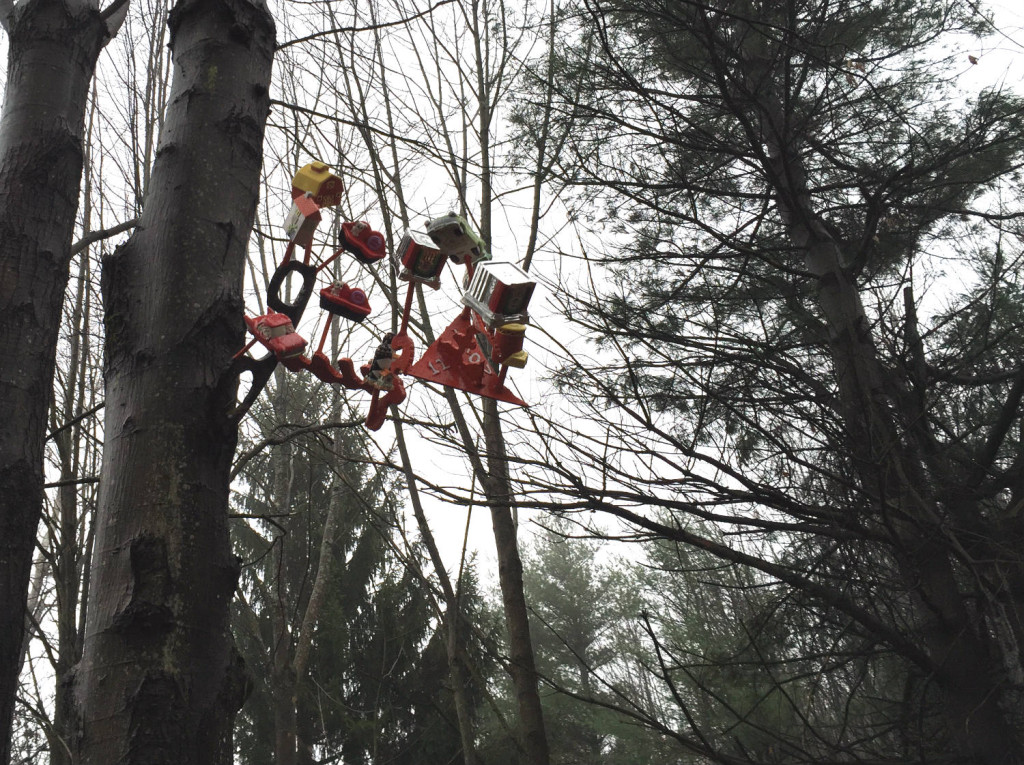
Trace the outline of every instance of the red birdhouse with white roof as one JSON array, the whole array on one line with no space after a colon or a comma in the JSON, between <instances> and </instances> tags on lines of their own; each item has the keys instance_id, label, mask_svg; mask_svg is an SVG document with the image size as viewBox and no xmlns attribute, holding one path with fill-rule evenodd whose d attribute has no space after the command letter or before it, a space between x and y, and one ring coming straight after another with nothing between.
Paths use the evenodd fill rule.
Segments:
<instances>
[{"instance_id":1,"label":"red birdhouse with white roof","mask_svg":"<svg viewBox=\"0 0 1024 765\"><path fill-rule=\"evenodd\" d=\"M284 226L289 242L304 248L311 248L313 243L313 236L322 218L319 207L308 194L293 198L292 206L286 219Z\"/></svg>"}]
</instances>

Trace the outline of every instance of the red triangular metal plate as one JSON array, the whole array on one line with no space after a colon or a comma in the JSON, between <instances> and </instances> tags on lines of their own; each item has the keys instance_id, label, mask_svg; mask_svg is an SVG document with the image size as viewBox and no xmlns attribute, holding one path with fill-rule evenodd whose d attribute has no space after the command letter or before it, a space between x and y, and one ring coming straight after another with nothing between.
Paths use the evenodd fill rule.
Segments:
<instances>
[{"instance_id":1,"label":"red triangular metal plate","mask_svg":"<svg viewBox=\"0 0 1024 765\"><path fill-rule=\"evenodd\" d=\"M419 360L406 373L419 379L520 406L529 406L511 392L494 372L478 345L475 337L476 331L468 310L462 313L430 346Z\"/></svg>"}]
</instances>

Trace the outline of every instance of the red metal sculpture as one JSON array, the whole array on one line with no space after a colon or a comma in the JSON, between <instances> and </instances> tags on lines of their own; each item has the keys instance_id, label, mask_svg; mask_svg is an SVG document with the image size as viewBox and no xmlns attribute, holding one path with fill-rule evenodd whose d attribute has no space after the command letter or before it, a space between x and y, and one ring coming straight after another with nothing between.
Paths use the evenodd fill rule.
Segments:
<instances>
[{"instance_id":1,"label":"red metal sculpture","mask_svg":"<svg viewBox=\"0 0 1024 765\"><path fill-rule=\"evenodd\" d=\"M332 323L328 317L316 351L306 357L306 341L294 331L312 293L319 273L345 251L367 266L382 260L386 254L385 238L365 221L341 223L338 250L318 265L311 265L314 233L322 217L320 210L341 203L343 183L324 163L314 162L302 167L292 181L292 206L285 224L288 241L283 260L271 279L267 300L269 313L253 318L243 317L254 338L236 356L236 372L252 371L253 385L234 413L239 418L253 403L279 361L292 371L306 370L324 382L367 391L372 395L365 426L374 431L382 426L389 408L405 400L404 375L526 407L526 403L504 386L508 368L523 368L529 355L522 349L528 317L527 309L536 284L516 264L493 261L483 242L463 218L453 213L428 222L426 232L406 230L391 259L400 279L408 283L399 331L384 336L371 361L356 372L352 359L341 357L334 365L322 350ZM466 267L468 287L462 298L463 310L415 363L415 346L408 333L415 286L421 284L437 289L447 261ZM335 281L319 290L320 307L329 314L361 323L372 312L364 290ZM280 293L287 276L297 272L303 283L295 298L288 303ZM258 342L271 352L258 360L244 354ZM294 258L297 246L303 248L302 262Z\"/></svg>"}]
</instances>

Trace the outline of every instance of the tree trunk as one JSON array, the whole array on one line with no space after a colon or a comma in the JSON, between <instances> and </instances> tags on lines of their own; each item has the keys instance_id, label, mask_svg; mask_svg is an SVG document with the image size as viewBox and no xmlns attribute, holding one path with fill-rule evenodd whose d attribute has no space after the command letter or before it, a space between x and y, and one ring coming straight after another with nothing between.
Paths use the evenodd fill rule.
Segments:
<instances>
[{"instance_id":1,"label":"tree trunk","mask_svg":"<svg viewBox=\"0 0 1024 765\"><path fill-rule=\"evenodd\" d=\"M0 612L5 616L0 622L0 764L9 761L11 720L19 672L26 593L36 532L42 508L43 456L49 398L82 171L84 118L88 94L98 55L118 24L108 25L98 10L83 0L56 2L26 1L19 4L0 3L0 20L9 33L8 74L0 130L0 314L0 448Z\"/></svg>"},{"instance_id":2,"label":"tree trunk","mask_svg":"<svg viewBox=\"0 0 1024 765\"><path fill-rule=\"evenodd\" d=\"M539 696L535 656L529 628L529 618L523 585L523 570L517 542L517 531L512 512L511 492L504 438L496 400L483 398L483 428L486 447L487 467L482 482L490 510L499 568L499 581L509 640L510 671L518 702L520 734L529 765L549 765L549 752L542 707ZM487 33L478 4L474 3L472 25L475 48L479 115L478 119L481 165L480 235L491 250L491 207L493 196L490 160L492 107L489 99L491 95L486 83L487 75L483 39Z\"/></svg>"},{"instance_id":3,"label":"tree trunk","mask_svg":"<svg viewBox=\"0 0 1024 765\"><path fill-rule=\"evenodd\" d=\"M459 595L454 588L444 567L444 563L423 509L401 421L395 421L396 439L404 470L411 503L423 543L426 547L443 595L445 608L443 619L446 636L445 645L457 722L459 731L464 765L478 765L479 761L475 745L475 726L470 693L471 673L467 648L467 627L461 612Z\"/></svg>"},{"instance_id":4,"label":"tree trunk","mask_svg":"<svg viewBox=\"0 0 1024 765\"><path fill-rule=\"evenodd\" d=\"M72 670L80 658L81 649L79 615L84 543L79 530L83 528L76 479L80 474L79 448L84 424L80 421L53 437L59 460L61 485L58 491L54 524L57 530L53 557L51 562L56 602L57 653L55 667L55 683L52 730L48 732L51 765L71 765L72 761L69 745L73 705L70 691ZM84 411L85 381L91 310L85 294L89 291L89 261L86 255L81 262L71 322L69 374L63 402L55 406L61 410L56 429L73 420L76 412ZM88 225L89 207L87 203L84 215ZM82 348L83 338L87 347Z\"/></svg>"},{"instance_id":5,"label":"tree trunk","mask_svg":"<svg viewBox=\"0 0 1024 765\"><path fill-rule=\"evenodd\" d=\"M274 765L295 765L297 730L296 702L297 680L293 667L295 640L293 620L294 616L292 599L300 588L293 585L297 577L302 578L305 574L296 574L303 557L297 548L303 535L298 533L296 518L285 518L292 506L292 490L294 478L294 444L285 443L275 449L271 455L274 488L273 507L281 517L281 534L274 542L275 575L269 582L274 642L271 657L271 690L274 712ZM287 372L279 365L275 370L277 384L274 403L275 425L291 421L292 415Z\"/></svg>"},{"instance_id":6,"label":"tree trunk","mask_svg":"<svg viewBox=\"0 0 1024 765\"><path fill-rule=\"evenodd\" d=\"M274 667L271 683L274 714L274 765L295 765L297 753L297 716L296 712L297 690L296 678L289 659L289 654L280 658L281 666ZM275 653L275 665L279 662Z\"/></svg>"},{"instance_id":7,"label":"tree trunk","mask_svg":"<svg viewBox=\"0 0 1024 765\"><path fill-rule=\"evenodd\" d=\"M523 745L529 765L549 765L549 753L542 709L538 691L538 681L523 585L523 570L518 548L516 528L512 515L508 464L496 401L492 399L483 399L484 431L487 449L487 472L485 490L491 514L499 569L499 582L509 638L510 672L516 692Z\"/></svg>"},{"instance_id":8,"label":"tree trunk","mask_svg":"<svg viewBox=\"0 0 1024 765\"><path fill-rule=\"evenodd\" d=\"M929 668L944 695L944 713L963 754L984 765L1019 765L1024 762L1024 750L1011 722L1007 719L1009 683L985 629L968 612L950 556L949 543L941 527L946 512L936 499L936 481L917 457L910 436L901 432L888 379L878 357L859 291L842 266L842 251L813 208L803 163L773 129L763 129L769 160L767 169L776 186L778 205L792 243L805 254L805 267L818 279L817 300L830 332L829 345L837 382L840 415L848 433L852 460L858 472L867 510L893 531L896 559L915 604L914 620L932 664ZM781 115L767 112L761 125L782 125Z\"/></svg>"},{"instance_id":9,"label":"tree trunk","mask_svg":"<svg viewBox=\"0 0 1024 765\"><path fill-rule=\"evenodd\" d=\"M244 697L244 675L229 632L228 608L240 567L229 546L227 515L230 471L238 425L229 415L237 382L228 373L233 354L242 346L242 279L247 245L257 203L274 38L274 23L262 0L179 0L168 19L175 65L169 106L141 220L131 239L104 263L103 285L106 305L106 421L103 466L84 653L76 683L81 718L80 761L83 765L229 762L232 720Z\"/></svg>"}]
</instances>

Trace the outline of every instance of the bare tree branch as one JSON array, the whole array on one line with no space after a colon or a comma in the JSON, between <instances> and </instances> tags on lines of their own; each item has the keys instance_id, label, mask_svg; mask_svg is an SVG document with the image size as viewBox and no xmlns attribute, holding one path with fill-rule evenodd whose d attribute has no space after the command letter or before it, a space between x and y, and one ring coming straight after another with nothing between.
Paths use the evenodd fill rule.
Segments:
<instances>
[{"instance_id":1,"label":"bare tree branch","mask_svg":"<svg viewBox=\"0 0 1024 765\"><path fill-rule=\"evenodd\" d=\"M120 29L127 16L129 5L129 0L115 0L102 12L101 17L105 22L109 36L114 37Z\"/></svg>"},{"instance_id":2,"label":"bare tree branch","mask_svg":"<svg viewBox=\"0 0 1024 765\"><path fill-rule=\"evenodd\" d=\"M431 14L438 8L453 2L455 0L439 0L441 1L421 12L405 18L391 22L387 22L362 26L340 27L322 30L306 36L278 44L276 48L277 51L308 41L341 33L372 31L393 27L408 25L412 21Z\"/></svg>"},{"instance_id":3,"label":"bare tree branch","mask_svg":"<svg viewBox=\"0 0 1024 765\"><path fill-rule=\"evenodd\" d=\"M90 232L84 236L72 246L71 253L72 256L77 255L93 243L109 238L130 230L136 226L138 222L138 218L134 218L115 226ZM127 9L127 2L125 6Z\"/></svg>"}]
</instances>

